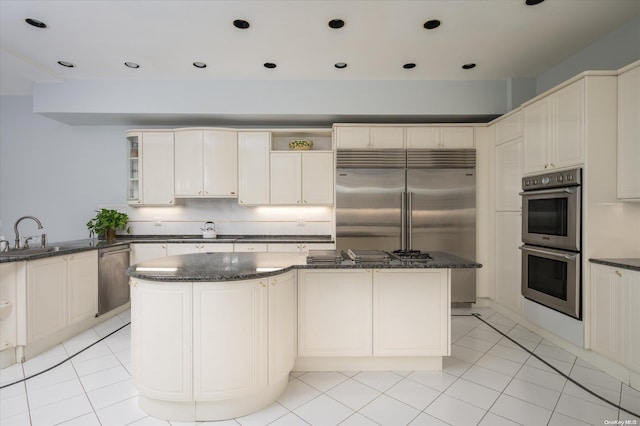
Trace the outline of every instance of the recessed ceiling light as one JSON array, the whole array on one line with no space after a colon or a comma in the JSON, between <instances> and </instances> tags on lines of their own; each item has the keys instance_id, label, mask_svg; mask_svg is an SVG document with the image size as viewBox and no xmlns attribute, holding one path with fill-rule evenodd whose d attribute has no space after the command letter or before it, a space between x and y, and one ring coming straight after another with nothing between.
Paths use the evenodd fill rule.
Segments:
<instances>
[{"instance_id":1,"label":"recessed ceiling light","mask_svg":"<svg viewBox=\"0 0 640 426\"><path fill-rule=\"evenodd\" d=\"M130 68L135 69L140 68L140 65L134 62L125 62L124 65Z\"/></svg>"},{"instance_id":2,"label":"recessed ceiling light","mask_svg":"<svg viewBox=\"0 0 640 426\"><path fill-rule=\"evenodd\" d=\"M429 30L437 28L441 25L441 21L436 19L431 19L433 20L426 21L423 26L424 26L424 28Z\"/></svg>"},{"instance_id":3,"label":"recessed ceiling light","mask_svg":"<svg viewBox=\"0 0 640 426\"><path fill-rule=\"evenodd\" d=\"M202 62L194 62L193 65L194 67L199 68L206 68L207 66L207 64Z\"/></svg>"},{"instance_id":4,"label":"recessed ceiling light","mask_svg":"<svg viewBox=\"0 0 640 426\"><path fill-rule=\"evenodd\" d=\"M63 67L72 68L76 66L72 63L65 61L58 61L57 63Z\"/></svg>"},{"instance_id":5,"label":"recessed ceiling light","mask_svg":"<svg viewBox=\"0 0 640 426\"><path fill-rule=\"evenodd\" d=\"M242 29L248 29L250 26L249 22L245 20L239 19L237 19L233 21L233 25L237 28Z\"/></svg>"},{"instance_id":6,"label":"recessed ceiling light","mask_svg":"<svg viewBox=\"0 0 640 426\"><path fill-rule=\"evenodd\" d=\"M541 3L545 0L525 0L525 4L529 6L533 6Z\"/></svg>"},{"instance_id":7,"label":"recessed ceiling light","mask_svg":"<svg viewBox=\"0 0 640 426\"><path fill-rule=\"evenodd\" d=\"M416 64L414 63L405 63L404 65L403 63L403 68L406 69L412 69L416 67Z\"/></svg>"},{"instance_id":8,"label":"recessed ceiling light","mask_svg":"<svg viewBox=\"0 0 640 426\"><path fill-rule=\"evenodd\" d=\"M342 28L345 24L344 20L340 19L333 19L328 22L328 26L331 28L336 29Z\"/></svg>"},{"instance_id":9,"label":"recessed ceiling light","mask_svg":"<svg viewBox=\"0 0 640 426\"><path fill-rule=\"evenodd\" d=\"M275 63L267 62L263 64L265 68L272 69L276 68L278 66Z\"/></svg>"},{"instance_id":10,"label":"recessed ceiling light","mask_svg":"<svg viewBox=\"0 0 640 426\"><path fill-rule=\"evenodd\" d=\"M44 22L34 19L30 18L26 18L28 19L25 19L25 22L32 26L43 29L46 28L47 28L47 26Z\"/></svg>"},{"instance_id":11,"label":"recessed ceiling light","mask_svg":"<svg viewBox=\"0 0 640 426\"><path fill-rule=\"evenodd\" d=\"M466 70L468 69L472 69L476 67L476 64L474 63L467 63L462 66L462 68Z\"/></svg>"},{"instance_id":12,"label":"recessed ceiling light","mask_svg":"<svg viewBox=\"0 0 640 426\"><path fill-rule=\"evenodd\" d=\"M342 69L346 68L347 67L347 63L341 62L335 63L335 68Z\"/></svg>"}]
</instances>

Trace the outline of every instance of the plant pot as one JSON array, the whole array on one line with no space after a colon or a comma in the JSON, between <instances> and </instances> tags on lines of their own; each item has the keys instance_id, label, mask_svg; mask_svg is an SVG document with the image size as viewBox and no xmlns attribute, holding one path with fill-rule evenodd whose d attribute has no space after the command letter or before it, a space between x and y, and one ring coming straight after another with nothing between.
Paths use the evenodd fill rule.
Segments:
<instances>
[{"instance_id":1,"label":"plant pot","mask_svg":"<svg viewBox=\"0 0 640 426\"><path fill-rule=\"evenodd\" d=\"M114 229L109 229L105 230L105 238L108 243L112 243L116 241L116 230Z\"/></svg>"}]
</instances>

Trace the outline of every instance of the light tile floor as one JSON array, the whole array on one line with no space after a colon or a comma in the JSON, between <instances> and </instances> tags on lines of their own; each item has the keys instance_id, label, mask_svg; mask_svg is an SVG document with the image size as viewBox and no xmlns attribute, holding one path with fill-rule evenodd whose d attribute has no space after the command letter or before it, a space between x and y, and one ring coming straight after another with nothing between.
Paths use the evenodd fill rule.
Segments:
<instances>
[{"instance_id":1,"label":"light tile floor","mask_svg":"<svg viewBox=\"0 0 640 426\"><path fill-rule=\"evenodd\" d=\"M136 391L130 376L130 326L125 328L55 369L27 381L0 390L0 426L42 425L117 426L124 425L147 426L155 425L176 426L206 424L225 426L234 425L314 425L319 426L338 425L462 425L599 425L613 424L640 425L639 419L590 395L476 318L469 316L452 316L452 356L444 359L444 371L328 372L294 372L286 390L276 403L252 415L227 421L198 423L168 422L149 417L138 408ZM640 393L540 337L504 316L489 309L472 309L488 322L571 377L608 399L636 413L640 412ZM129 312L125 312L29 361L0 370L0 384L7 384L53 365L111 332L129 321ZM466 314L472 310L455 310L455 314Z\"/></svg>"}]
</instances>

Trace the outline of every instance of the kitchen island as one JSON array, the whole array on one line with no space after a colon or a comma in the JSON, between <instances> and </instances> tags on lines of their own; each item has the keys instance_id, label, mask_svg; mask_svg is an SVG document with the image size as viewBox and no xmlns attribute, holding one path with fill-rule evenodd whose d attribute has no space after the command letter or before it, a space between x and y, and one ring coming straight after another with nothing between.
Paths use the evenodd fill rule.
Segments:
<instances>
[{"instance_id":1,"label":"kitchen island","mask_svg":"<svg viewBox=\"0 0 640 426\"><path fill-rule=\"evenodd\" d=\"M450 269L455 268L478 268L480 264L443 253L431 253L433 259L428 262L406 262L398 261L357 263L347 259L336 264L306 264L306 255L293 253L200 253L159 258L133 265L128 272L131 278L132 362L134 383L138 389L140 408L154 417L177 421L221 420L247 415L273 403L286 388L291 370L418 370L442 368L442 357L450 354Z\"/></svg>"}]
</instances>

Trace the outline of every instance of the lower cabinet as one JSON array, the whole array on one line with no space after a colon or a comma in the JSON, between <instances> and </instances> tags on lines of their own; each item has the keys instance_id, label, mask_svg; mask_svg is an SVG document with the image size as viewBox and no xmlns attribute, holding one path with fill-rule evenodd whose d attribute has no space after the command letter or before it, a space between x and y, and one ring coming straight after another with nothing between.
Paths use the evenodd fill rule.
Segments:
<instances>
[{"instance_id":1,"label":"lower cabinet","mask_svg":"<svg viewBox=\"0 0 640 426\"><path fill-rule=\"evenodd\" d=\"M12 262L0 264L0 353L6 349L17 347L17 300L18 278L18 266L23 267L25 262ZM4 357L0 356L0 369L15 362L15 354L9 355L6 362Z\"/></svg>"},{"instance_id":2,"label":"lower cabinet","mask_svg":"<svg viewBox=\"0 0 640 426\"><path fill-rule=\"evenodd\" d=\"M292 369L297 355L296 339L296 273L292 271L283 275L268 278L269 295L268 308L268 331L269 341L268 356L269 362L268 381L272 382L282 377L286 377Z\"/></svg>"},{"instance_id":3,"label":"lower cabinet","mask_svg":"<svg viewBox=\"0 0 640 426\"><path fill-rule=\"evenodd\" d=\"M78 322L93 317L97 311L97 284L98 270L97 251L41 259L27 262L27 343L31 343Z\"/></svg>"},{"instance_id":4,"label":"lower cabinet","mask_svg":"<svg viewBox=\"0 0 640 426\"><path fill-rule=\"evenodd\" d=\"M596 264L591 264L591 349L607 357L626 365L634 371L640 372L640 320L640 272Z\"/></svg>"},{"instance_id":5,"label":"lower cabinet","mask_svg":"<svg viewBox=\"0 0 640 426\"><path fill-rule=\"evenodd\" d=\"M450 314L449 271L441 269L384 269L376 270L359 269L355 270L299 270L298 277L298 355L310 357L343 356L440 356L449 354L449 318Z\"/></svg>"},{"instance_id":6,"label":"lower cabinet","mask_svg":"<svg viewBox=\"0 0 640 426\"><path fill-rule=\"evenodd\" d=\"M495 260L496 264L495 287L495 300L502 305L517 312L521 312L523 298L521 294L521 252L518 248L522 243L521 237L522 231L522 216L520 212L496 212L495 241Z\"/></svg>"}]
</instances>

